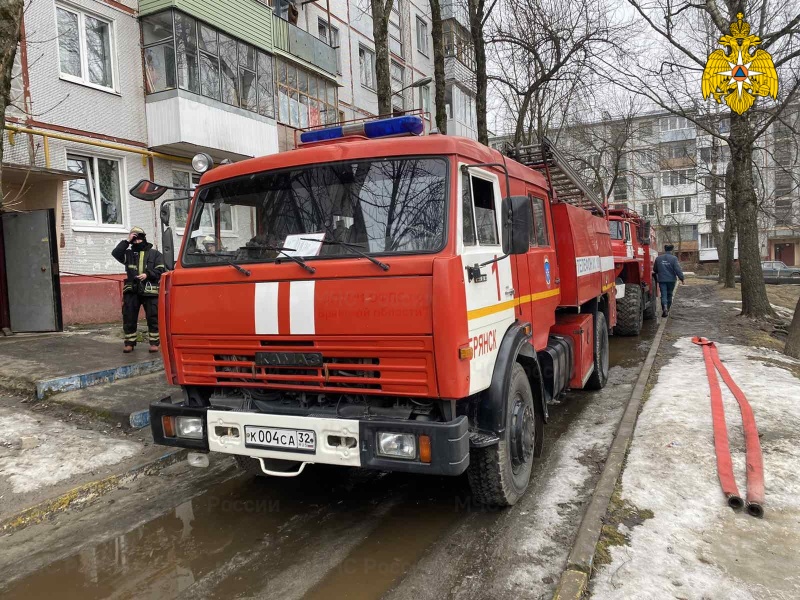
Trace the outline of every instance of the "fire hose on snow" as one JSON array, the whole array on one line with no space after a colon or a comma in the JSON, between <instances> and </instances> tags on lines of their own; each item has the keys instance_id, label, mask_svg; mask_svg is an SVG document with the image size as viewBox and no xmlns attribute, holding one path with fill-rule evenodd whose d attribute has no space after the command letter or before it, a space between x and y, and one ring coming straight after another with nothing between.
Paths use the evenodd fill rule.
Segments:
<instances>
[{"instance_id":1,"label":"fire hose on snow","mask_svg":"<svg viewBox=\"0 0 800 600\"><path fill-rule=\"evenodd\" d=\"M749 515L763 518L764 490L763 457L753 411L745 395L736 384L721 361L715 343L697 335L692 339L693 343L702 346L711 395L714 441L718 473L722 490L731 508L738 509L744 507L744 502L738 490L734 476L721 390L717 376L718 371L723 380L738 402L742 418L746 453L747 503L746 510Z\"/></svg>"}]
</instances>

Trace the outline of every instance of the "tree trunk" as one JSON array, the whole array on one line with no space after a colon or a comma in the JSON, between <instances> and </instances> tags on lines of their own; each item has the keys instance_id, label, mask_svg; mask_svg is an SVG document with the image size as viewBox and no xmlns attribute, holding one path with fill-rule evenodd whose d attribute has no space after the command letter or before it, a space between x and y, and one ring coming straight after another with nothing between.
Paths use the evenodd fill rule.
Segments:
<instances>
[{"instance_id":1,"label":"tree trunk","mask_svg":"<svg viewBox=\"0 0 800 600\"><path fill-rule=\"evenodd\" d=\"M24 0L0 0L0 113L5 123L5 111L8 105L11 85L13 67L18 44L24 4ZM2 137L0 137L0 183L2 179L2 170L3 148ZM2 211L3 201L2 185L0 185L0 211Z\"/></svg>"},{"instance_id":2,"label":"tree trunk","mask_svg":"<svg viewBox=\"0 0 800 600\"><path fill-rule=\"evenodd\" d=\"M378 115L387 115L392 113L392 95L389 56L388 37L388 23L392 8L393 0L386 0L385 5L383 0L371 0L373 27L373 37L375 45L375 52L376 62L375 66L376 74L376 83L378 102Z\"/></svg>"},{"instance_id":3,"label":"tree trunk","mask_svg":"<svg viewBox=\"0 0 800 600\"><path fill-rule=\"evenodd\" d=\"M445 102L446 80L444 62L443 33L440 0L430 0L430 4L432 19L432 26L434 74L434 85L435 119L437 127L442 134L447 134L447 116Z\"/></svg>"},{"instance_id":4,"label":"tree trunk","mask_svg":"<svg viewBox=\"0 0 800 600\"><path fill-rule=\"evenodd\" d=\"M747 115L739 115L732 111L730 143L733 172L731 184L732 200L736 208L742 300L742 315L759 318L773 314L767 295L761 264L758 224L758 208L752 172L753 137L751 124Z\"/></svg>"},{"instance_id":5,"label":"tree trunk","mask_svg":"<svg viewBox=\"0 0 800 600\"><path fill-rule=\"evenodd\" d=\"M515 146L523 142L524 128L525 121L528 115L528 112L532 98L532 91L524 95L522 104L517 115L517 120L513 142Z\"/></svg>"},{"instance_id":6,"label":"tree trunk","mask_svg":"<svg viewBox=\"0 0 800 600\"><path fill-rule=\"evenodd\" d=\"M486 66L485 43L483 35L483 24L485 4L484 0L468 0L470 31L475 53L476 73L476 114L478 141L488 146L487 107L487 96L488 82Z\"/></svg>"},{"instance_id":7,"label":"tree trunk","mask_svg":"<svg viewBox=\"0 0 800 600\"><path fill-rule=\"evenodd\" d=\"M787 339L784 351L789 356L800 359L800 298L795 308L794 316L790 325Z\"/></svg>"},{"instance_id":8,"label":"tree trunk","mask_svg":"<svg viewBox=\"0 0 800 600\"><path fill-rule=\"evenodd\" d=\"M722 236L722 252L720 255L720 281L725 288L735 289L735 275L734 264L736 233L736 216L735 207L732 200L732 183L733 173L732 166L729 164L726 170L725 179L725 226Z\"/></svg>"}]
</instances>

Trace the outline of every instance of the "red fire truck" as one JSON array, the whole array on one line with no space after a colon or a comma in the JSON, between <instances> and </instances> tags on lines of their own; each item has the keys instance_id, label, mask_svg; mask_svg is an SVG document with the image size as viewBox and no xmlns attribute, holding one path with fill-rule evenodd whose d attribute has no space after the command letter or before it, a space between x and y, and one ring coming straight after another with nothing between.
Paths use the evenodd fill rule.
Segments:
<instances>
[{"instance_id":1,"label":"red fire truck","mask_svg":"<svg viewBox=\"0 0 800 600\"><path fill-rule=\"evenodd\" d=\"M614 259L607 221L601 206L584 206L582 195L561 197L544 174L471 140L443 135L421 135L424 123L415 115L376 120L303 132L299 149L205 170L194 194L178 263L162 280L160 302L162 352L168 381L183 387L183 402L159 401L150 406L151 427L156 443L192 449L189 462L207 466L209 451L232 455L244 469L260 475L296 476L313 463L427 474L468 475L476 500L495 505L514 505L529 484L533 458L541 452L549 401L572 389L602 389L609 369L609 332L616 324ZM131 193L153 200L167 188L144 180ZM216 244L199 244L209 234ZM203 155L195 164L211 166Z\"/></svg>"},{"instance_id":2,"label":"red fire truck","mask_svg":"<svg viewBox=\"0 0 800 600\"><path fill-rule=\"evenodd\" d=\"M652 265L658 254L652 247L656 245L655 236L649 223L634 211L626 208L612 208L608 211L609 225L615 262L616 284L617 321L614 331L614 335L631 336L639 335L644 321L655 318L657 305L657 286L653 277Z\"/></svg>"}]
</instances>

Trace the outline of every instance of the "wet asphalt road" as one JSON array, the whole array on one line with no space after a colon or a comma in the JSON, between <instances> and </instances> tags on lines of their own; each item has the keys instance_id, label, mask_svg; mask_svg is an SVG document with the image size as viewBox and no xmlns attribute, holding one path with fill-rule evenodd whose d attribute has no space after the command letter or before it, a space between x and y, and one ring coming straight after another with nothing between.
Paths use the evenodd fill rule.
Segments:
<instances>
[{"instance_id":1,"label":"wet asphalt road","mask_svg":"<svg viewBox=\"0 0 800 600\"><path fill-rule=\"evenodd\" d=\"M102 500L99 504L0 539L0 599L60 598L269 598L282 599L543 598L552 595L587 500L599 475L611 439L656 329L656 321L646 323L641 338L612 338L610 384L600 393L575 392L551 407L544 454L536 463L529 492L514 508L493 512L474 505L465 478L428 477L313 466L294 479L262 479L241 475L226 458L205 472L180 465Z\"/></svg>"}]
</instances>

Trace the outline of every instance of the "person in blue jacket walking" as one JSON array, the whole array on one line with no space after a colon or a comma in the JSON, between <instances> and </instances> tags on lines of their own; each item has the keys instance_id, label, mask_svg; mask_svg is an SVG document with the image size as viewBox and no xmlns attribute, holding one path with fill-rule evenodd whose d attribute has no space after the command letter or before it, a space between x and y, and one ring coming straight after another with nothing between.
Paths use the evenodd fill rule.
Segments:
<instances>
[{"instance_id":1,"label":"person in blue jacket walking","mask_svg":"<svg viewBox=\"0 0 800 600\"><path fill-rule=\"evenodd\" d=\"M684 285L685 277L677 257L672 254L674 247L671 243L664 246L665 253L657 257L654 263L654 269L660 290L662 309L662 317L667 317L671 307L674 289L678 278Z\"/></svg>"}]
</instances>

